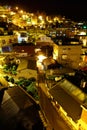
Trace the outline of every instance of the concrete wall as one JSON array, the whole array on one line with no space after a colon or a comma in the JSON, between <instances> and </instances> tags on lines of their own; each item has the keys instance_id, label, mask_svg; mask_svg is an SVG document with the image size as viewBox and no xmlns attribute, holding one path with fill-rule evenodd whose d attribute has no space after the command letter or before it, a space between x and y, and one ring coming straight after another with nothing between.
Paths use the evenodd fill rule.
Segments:
<instances>
[{"instance_id":1,"label":"concrete wall","mask_svg":"<svg viewBox=\"0 0 87 130\"><path fill-rule=\"evenodd\" d=\"M17 43L17 36L15 35L7 35L5 36L0 36L0 47L13 43Z\"/></svg>"},{"instance_id":2,"label":"concrete wall","mask_svg":"<svg viewBox=\"0 0 87 130\"><path fill-rule=\"evenodd\" d=\"M58 62L67 65L65 66L69 66L73 68L78 68L79 64L81 61L80 57L81 59L81 52L82 54L81 49L82 48L81 45L61 45L59 46L55 44L53 47L53 58L57 60Z\"/></svg>"}]
</instances>

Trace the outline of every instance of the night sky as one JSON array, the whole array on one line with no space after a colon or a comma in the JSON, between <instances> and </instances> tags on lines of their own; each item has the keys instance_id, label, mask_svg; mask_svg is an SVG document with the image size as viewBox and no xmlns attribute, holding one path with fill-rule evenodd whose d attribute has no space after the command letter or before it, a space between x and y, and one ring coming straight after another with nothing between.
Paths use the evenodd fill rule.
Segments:
<instances>
[{"instance_id":1,"label":"night sky","mask_svg":"<svg viewBox=\"0 0 87 130\"><path fill-rule=\"evenodd\" d=\"M43 11L48 15L54 14L55 15L61 15L76 21L77 20L83 20L87 21L87 6L86 2L83 1L85 0L79 1L81 0L69 0L71 1L67 0L0 0L0 5L5 5L18 6L26 11L32 12L36 12L38 11L43 12Z\"/></svg>"}]
</instances>

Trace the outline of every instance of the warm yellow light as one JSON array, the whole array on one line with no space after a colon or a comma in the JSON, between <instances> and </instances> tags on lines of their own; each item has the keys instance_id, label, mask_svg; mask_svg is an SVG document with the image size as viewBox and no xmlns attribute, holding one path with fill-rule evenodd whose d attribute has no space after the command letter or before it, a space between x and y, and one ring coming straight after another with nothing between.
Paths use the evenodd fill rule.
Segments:
<instances>
[{"instance_id":1,"label":"warm yellow light","mask_svg":"<svg viewBox=\"0 0 87 130\"><path fill-rule=\"evenodd\" d=\"M80 32L79 35L86 35L86 32Z\"/></svg>"},{"instance_id":2,"label":"warm yellow light","mask_svg":"<svg viewBox=\"0 0 87 130\"><path fill-rule=\"evenodd\" d=\"M29 17L26 15L22 15L23 20L24 19L27 19Z\"/></svg>"},{"instance_id":3,"label":"warm yellow light","mask_svg":"<svg viewBox=\"0 0 87 130\"><path fill-rule=\"evenodd\" d=\"M23 13L23 10L21 10L20 13Z\"/></svg>"},{"instance_id":4,"label":"warm yellow light","mask_svg":"<svg viewBox=\"0 0 87 130\"><path fill-rule=\"evenodd\" d=\"M12 11L11 10L10 15L14 15L16 13Z\"/></svg>"},{"instance_id":5,"label":"warm yellow light","mask_svg":"<svg viewBox=\"0 0 87 130\"><path fill-rule=\"evenodd\" d=\"M5 16L7 15L2 15L3 18L7 17Z\"/></svg>"},{"instance_id":6,"label":"warm yellow light","mask_svg":"<svg viewBox=\"0 0 87 130\"><path fill-rule=\"evenodd\" d=\"M54 21L50 20L47 22L51 23Z\"/></svg>"},{"instance_id":7,"label":"warm yellow light","mask_svg":"<svg viewBox=\"0 0 87 130\"><path fill-rule=\"evenodd\" d=\"M38 18L41 20L43 20L43 16L42 18L41 14Z\"/></svg>"},{"instance_id":8,"label":"warm yellow light","mask_svg":"<svg viewBox=\"0 0 87 130\"><path fill-rule=\"evenodd\" d=\"M45 58L46 60L46 56L42 55L39 55L38 58L39 62L42 62Z\"/></svg>"},{"instance_id":9,"label":"warm yellow light","mask_svg":"<svg viewBox=\"0 0 87 130\"><path fill-rule=\"evenodd\" d=\"M32 20L32 25L36 25L37 23L37 21L36 20Z\"/></svg>"},{"instance_id":10,"label":"warm yellow light","mask_svg":"<svg viewBox=\"0 0 87 130\"><path fill-rule=\"evenodd\" d=\"M18 10L18 7L16 5L16 10Z\"/></svg>"}]
</instances>

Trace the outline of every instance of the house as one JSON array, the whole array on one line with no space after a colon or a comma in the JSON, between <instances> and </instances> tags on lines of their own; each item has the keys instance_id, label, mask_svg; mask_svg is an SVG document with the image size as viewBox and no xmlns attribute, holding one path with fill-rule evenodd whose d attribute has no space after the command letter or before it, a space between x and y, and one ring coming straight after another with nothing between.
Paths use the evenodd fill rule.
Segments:
<instances>
[{"instance_id":1,"label":"house","mask_svg":"<svg viewBox=\"0 0 87 130\"><path fill-rule=\"evenodd\" d=\"M60 45L54 44L53 47L53 59L57 60L58 62L66 66L68 66L72 68L77 69L79 66L80 61L81 63L81 53L82 49L81 51L82 47L80 44L68 44Z\"/></svg>"},{"instance_id":2,"label":"house","mask_svg":"<svg viewBox=\"0 0 87 130\"><path fill-rule=\"evenodd\" d=\"M46 118L49 122L50 123L52 128L56 130L59 128L58 120L59 120L61 124L61 119L59 119L59 117L62 118L62 122L65 124L63 125L67 124L64 129L61 125L60 129L64 130L66 129L70 130L71 129L75 130L79 130L80 128L86 130L87 126L87 100L87 95L84 93L78 88L66 79L64 78L55 84L51 86L52 87L48 89L46 86L41 83L42 84L39 84L40 103L41 109L44 113L46 117Z\"/></svg>"}]
</instances>

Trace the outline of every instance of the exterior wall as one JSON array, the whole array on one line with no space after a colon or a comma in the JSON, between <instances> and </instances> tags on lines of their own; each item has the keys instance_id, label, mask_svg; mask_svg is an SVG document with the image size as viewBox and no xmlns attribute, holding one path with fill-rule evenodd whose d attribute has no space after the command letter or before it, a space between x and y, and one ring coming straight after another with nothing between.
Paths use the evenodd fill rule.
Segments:
<instances>
[{"instance_id":1,"label":"exterior wall","mask_svg":"<svg viewBox=\"0 0 87 130\"><path fill-rule=\"evenodd\" d=\"M47 120L48 120L51 126L51 128L53 128L55 130L59 129L66 130L71 130L70 127L69 125L68 127L68 125L60 115L59 112L60 114L59 109L60 108L59 104L56 111L55 104L53 106L53 103L52 103L50 98L43 92L44 91L39 88L40 96L40 102L41 108L45 115ZM63 122L63 125L60 123Z\"/></svg>"},{"instance_id":2,"label":"exterior wall","mask_svg":"<svg viewBox=\"0 0 87 130\"><path fill-rule=\"evenodd\" d=\"M39 102L40 100L40 105L41 109L43 112L46 118L49 122L51 126L51 129L54 128L54 130L57 130L59 127L60 125L60 128L60 129L64 130L62 129L66 130L65 129L69 130L69 126L71 130L86 130L87 126L87 110L82 108L82 113L80 117L80 119L75 122L72 119L64 110L65 109L62 109L61 105L58 105L60 104L55 102L55 98L51 97L50 96L50 95L46 87L45 88L45 84L41 83L39 83L38 91L39 93L40 98ZM61 124L61 120L64 123L62 124ZM64 126L64 128L62 127L61 126L62 125ZM65 118L65 122L64 120ZM65 126L66 124L66 128Z\"/></svg>"},{"instance_id":3,"label":"exterior wall","mask_svg":"<svg viewBox=\"0 0 87 130\"><path fill-rule=\"evenodd\" d=\"M13 49L14 52L22 53L26 53L31 56L34 55L35 55L35 46L26 46L24 45L18 46L18 44L14 46Z\"/></svg>"},{"instance_id":4,"label":"exterior wall","mask_svg":"<svg viewBox=\"0 0 87 130\"><path fill-rule=\"evenodd\" d=\"M83 47L87 47L87 36L85 35L79 35L75 36L82 42Z\"/></svg>"},{"instance_id":5,"label":"exterior wall","mask_svg":"<svg viewBox=\"0 0 87 130\"><path fill-rule=\"evenodd\" d=\"M0 36L0 47L13 43L17 43L17 36L13 35L8 35L6 36Z\"/></svg>"},{"instance_id":6,"label":"exterior wall","mask_svg":"<svg viewBox=\"0 0 87 130\"><path fill-rule=\"evenodd\" d=\"M83 121L84 122L87 124L87 110L83 109L82 112L81 118Z\"/></svg>"},{"instance_id":7,"label":"exterior wall","mask_svg":"<svg viewBox=\"0 0 87 130\"><path fill-rule=\"evenodd\" d=\"M59 62L66 65L67 66L69 66L73 68L78 68L80 62L81 52L81 47L82 49L81 45L63 45L59 46L55 44L53 47L53 58L57 60Z\"/></svg>"}]
</instances>

